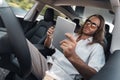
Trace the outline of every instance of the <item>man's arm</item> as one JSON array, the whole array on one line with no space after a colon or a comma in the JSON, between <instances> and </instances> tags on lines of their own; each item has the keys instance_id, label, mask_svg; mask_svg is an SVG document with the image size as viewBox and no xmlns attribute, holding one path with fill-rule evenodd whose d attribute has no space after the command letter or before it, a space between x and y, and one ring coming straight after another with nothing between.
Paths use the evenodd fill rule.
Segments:
<instances>
[{"instance_id":1,"label":"man's arm","mask_svg":"<svg viewBox=\"0 0 120 80\"><path fill-rule=\"evenodd\" d=\"M63 50L63 52L65 56L72 64L83 77L84 79L88 79L94 75L97 71L91 67L90 67L79 57L78 56L75 52L75 50L77 42L76 41L71 34L67 33L65 34L68 39L64 40L60 42L61 46L61 47Z\"/></svg>"},{"instance_id":2,"label":"man's arm","mask_svg":"<svg viewBox=\"0 0 120 80\"><path fill-rule=\"evenodd\" d=\"M95 73L96 75L96 70L90 67L86 64L84 63L82 59L78 57L76 53L75 52L72 56L66 57L72 64L83 77L83 78L87 80L93 76Z\"/></svg>"},{"instance_id":3,"label":"man's arm","mask_svg":"<svg viewBox=\"0 0 120 80\"><path fill-rule=\"evenodd\" d=\"M45 46L49 48L51 44L52 39L53 37L54 27L50 27L47 32L47 36L45 40L44 45Z\"/></svg>"},{"instance_id":4,"label":"man's arm","mask_svg":"<svg viewBox=\"0 0 120 80\"><path fill-rule=\"evenodd\" d=\"M44 46L49 48L51 44L51 38L47 37L46 38L44 44Z\"/></svg>"}]
</instances>

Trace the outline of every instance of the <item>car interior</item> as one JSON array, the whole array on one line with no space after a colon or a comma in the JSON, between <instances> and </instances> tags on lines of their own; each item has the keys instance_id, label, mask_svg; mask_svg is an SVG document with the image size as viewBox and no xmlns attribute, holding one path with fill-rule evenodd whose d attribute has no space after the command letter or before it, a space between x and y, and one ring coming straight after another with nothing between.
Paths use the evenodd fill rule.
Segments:
<instances>
[{"instance_id":1,"label":"car interior","mask_svg":"<svg viewBox=\"0 0 120 80\"><path fill-rule=\"evenodd\" d=\"M27 39L31 41L33 44L38 44L36 43L40 44L44 44L44 41L46 37L46 33L48 29L49 27L50 29L50 27L55 25L54 16L54 10L50 8L47 8L47 9L44 15L44 19L39 21L36 25L36 27L35 25L33 30L33 28L26 33L26 35Z\"/></svg>"},{"instance_id":2,"label":"car interior","mask_svg":"<svg viewBox=\"0 0 120 80\"><path fill-rule=\"evenodd\" d=\"M46 33L49 27L54 26L55 28L56 20L57 16L60 16L72 21L75 19L77 19L81 21L79 23L81 27L83 25L82 24L88 15L94 14L98 13L104 16L107 24L109 23L111 32L112 37L108 39L106 38L110 35L106 35L105 40L105 49L106 63L101 70L90 79L91 80L119 80L120 78L120 68L119 70L120 62L120 41L119 43L120 37L119 33L120 26L119 28L120 14L120 7L119 9L120 1L118 0L35 0L35 3L31 8L26 14L24 17L17 17L14 13L13 11L5 0L1 0L0 5L0 67L9 71L10 72L6 75L4 80L37 80L37 79L31 72L31 59L29 49L26 40L26 38L32 43L35 45L38 50L42 53L45 58L52 55L55 51L54 49L49 49L44 46L44 42L46 37ZM45 11L43 17L43 19L37 20L37 19L40 14L43 9ZM115 26L113 27L110 26Z\"/></svg>"}]
</instances>

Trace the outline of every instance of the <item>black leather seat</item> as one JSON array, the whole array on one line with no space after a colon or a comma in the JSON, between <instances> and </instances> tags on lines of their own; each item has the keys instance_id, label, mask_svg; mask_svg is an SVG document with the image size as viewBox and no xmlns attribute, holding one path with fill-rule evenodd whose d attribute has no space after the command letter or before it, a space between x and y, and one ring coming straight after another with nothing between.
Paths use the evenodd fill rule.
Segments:
<instances>
[{"instance_id":1,"label":"black leather seat","mask_svg":"<svg viewBox=\"0 0 120 80\"><path fill-rule=\"evenodd\" d=\"M77 32L80 30L81 26L79 24L80 20L79 19L75 19L72 21L76 23L76 27L74 31L75 33L79 33Z\"/></svg>"},{"instance_id":2,"label":"black leather seat","mask_svg":"<svg viewBox=\"0 0 120 80\"><path fill-rule=\"evenodd\" d=\"M43 44L46 37L46 33L49 27L54 26L55 25L54 16L54 10L50 8L48 8L48 10L47 8L44 16L44 19L38 22L38 24L36 26L26 33L26 36L28 39L29 40L34 44Z\"/></svg>"},{"instance_id":3,"label":"black leather seat","mask_svg":"<svg viewBox=\"0 0 120 80\"><path fill-rule=\"evenodd\" d=\"M106 56L106 61L108 59L111 54L110 49L111 45L112 35L109 31L110 26L107 24L105 24L105 33L106 31L105 36L107 43L107 44L105 52Z\"/></svg>"}]
</instances>

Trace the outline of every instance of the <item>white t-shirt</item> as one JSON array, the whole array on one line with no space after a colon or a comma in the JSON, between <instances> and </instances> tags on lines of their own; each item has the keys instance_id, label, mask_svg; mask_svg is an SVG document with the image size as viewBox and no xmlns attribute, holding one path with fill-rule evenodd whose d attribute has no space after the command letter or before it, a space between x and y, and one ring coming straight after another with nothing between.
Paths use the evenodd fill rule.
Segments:
<instances>
[{"instance_id":1,"label":"white t-shirt","mask_svg":"<svg viewBox=\"0 0 120 80\"><path fill-rule=\"evenodd\" d=\"M89 66L95 69L97 72L104 66L105 62L104 52L103 48L99 43L95 43L91 45L88 45L88 43L92 41L92 37L89 38L85 40L82 40L78 41L76 47L75 51L78 56ZM52 72L60 78L59 80L73 80L76 74L80 74L79 73L74 67L66 58L63 53L62 53L58 50L56 48L56 52L52 55L51 59L49 56L48 62L52 63L53 65L50 70L50 72ZM78 36L75 36L75 38L76 40Z\"/></svg>"}]
</instances>

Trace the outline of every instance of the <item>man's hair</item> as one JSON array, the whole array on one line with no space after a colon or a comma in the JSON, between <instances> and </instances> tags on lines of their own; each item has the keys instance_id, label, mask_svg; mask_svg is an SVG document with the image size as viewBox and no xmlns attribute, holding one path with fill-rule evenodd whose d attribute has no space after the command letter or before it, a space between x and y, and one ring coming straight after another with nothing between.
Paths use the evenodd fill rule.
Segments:
<instances>
[{"instance_id":1,"label":"man's hair","mask_svg":"<svg viewBox=\"0 0 120 80\"><path fill-rule=\"evenodd\" d=\"M97 17L100 21L100 25L97 30L93 35L93 41L90 43L88 44L99 43L103 46L104 46L104 37L105 27L104 29L105 25L105 20L104 19L101 15L97 14L93 14L95 15L92 15L89 17L88 18L83 25L83 26L80 31L79 34L80 34L84 33L82 32L85 24L86 24L86 21L90 19L92 17Z\"/></svg>"}]
</instances>

